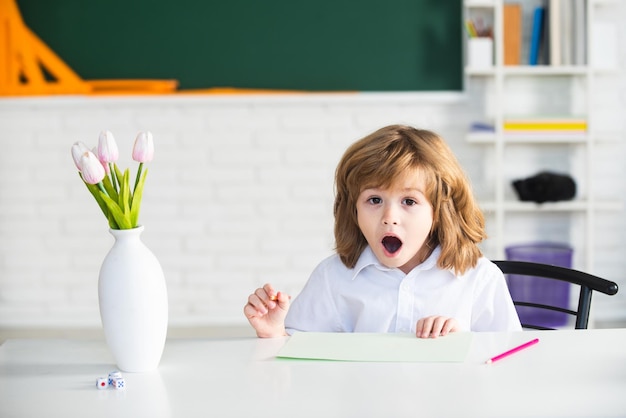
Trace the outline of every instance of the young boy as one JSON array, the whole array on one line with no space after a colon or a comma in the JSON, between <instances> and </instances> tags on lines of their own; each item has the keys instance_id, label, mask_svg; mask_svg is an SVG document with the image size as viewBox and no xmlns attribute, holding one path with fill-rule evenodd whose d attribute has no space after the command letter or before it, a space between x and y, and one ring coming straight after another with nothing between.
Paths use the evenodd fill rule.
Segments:
<instances>
[{"instance_id":1,"label":"young boy","mask_svg":"<svg viewBox=\"0 0 626 418\"><path fill-rule=\"evenodd\" d=\"M244 313L260 338L289 335L295 331L354 332L411 332L422 338L442 336L454 331L488 331L521 330L521 326L502 273L497 266L484 257L477 245L486 237L483 216L473 196L469 182L453 153L442 138L432 132L394 124L380 129L348 147L337 168L335 178L336 195L334 204L336 253L323 261L315 268L303 290L291 304L289 295L277 291L268 283L249 296Z\"/></svg>"}]
</instances>

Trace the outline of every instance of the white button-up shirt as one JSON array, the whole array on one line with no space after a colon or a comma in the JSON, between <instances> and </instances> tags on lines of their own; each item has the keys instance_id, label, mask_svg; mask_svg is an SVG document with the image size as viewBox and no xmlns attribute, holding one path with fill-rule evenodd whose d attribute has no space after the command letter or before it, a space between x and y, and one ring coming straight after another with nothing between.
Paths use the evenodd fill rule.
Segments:
<instances>
[{"instance_id":1,"label":"white button-up shirt","mask_svg":"<svg viewBox=\"0 0 626 418\"><path fill-rule=\"evenodd\" d=\"M344 332L415 332L417 321L428 316L437 315L455 318L463 331L513 331L522 329L502 272L498 267L485 257L480 258L477 265L460 276L456 276L452 270L443 270L436 265L441 250L437 247L428 259L407 274L396 268L384 267L368 246L363 252L353 269L347 269L336 254L325 259L316 267L302 291L292 302L285 321L285 325L289 334L295 331Z\"/></svg>"}]
</instances>

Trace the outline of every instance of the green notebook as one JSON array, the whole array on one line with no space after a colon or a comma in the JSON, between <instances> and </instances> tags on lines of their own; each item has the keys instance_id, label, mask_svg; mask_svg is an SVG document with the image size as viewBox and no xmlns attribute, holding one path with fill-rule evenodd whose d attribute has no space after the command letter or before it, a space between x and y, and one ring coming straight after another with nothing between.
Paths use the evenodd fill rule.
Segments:
<instances>
[{"instance_id":1,"label":"green notebook","mask_svg":"<svg viewBox=\"0 0 626 418\"><path fill-rule=\"evenodd\" d=\"M434 339L426 339L416 338L414 334L402 333L352 333L296 332L289 339L276 356L280 358L345 361L374 362L463 362L467 356L470 348L473 336L472 332L458 332Z\"/></svg>"}]
</instances>

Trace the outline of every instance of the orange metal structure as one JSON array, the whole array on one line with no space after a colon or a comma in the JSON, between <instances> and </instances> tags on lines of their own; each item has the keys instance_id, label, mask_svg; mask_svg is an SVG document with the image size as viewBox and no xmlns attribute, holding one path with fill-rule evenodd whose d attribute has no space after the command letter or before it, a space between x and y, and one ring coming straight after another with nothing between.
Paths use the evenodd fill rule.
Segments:
<instances>
[{"instance_id":1,"label":"orange metal structure","mask_svg":"<svg viewBox=\"0 0 626 418\"><path fill-rule=\"evenodd\" d=\"M29 28L24 23L15 0L0 0L0 96L19 96L64 94L68 95L81 94L155 94L171 93L177 90L178 82L174 80L84 80L77 74L60 58Z\"/></svg>"}]
</instances>

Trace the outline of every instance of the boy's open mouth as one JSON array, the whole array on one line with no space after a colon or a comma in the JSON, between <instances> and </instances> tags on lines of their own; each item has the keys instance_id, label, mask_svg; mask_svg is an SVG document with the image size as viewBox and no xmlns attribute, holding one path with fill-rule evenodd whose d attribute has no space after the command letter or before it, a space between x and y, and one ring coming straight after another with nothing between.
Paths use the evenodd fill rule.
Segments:
<instances>
[{"instance_id":1,"label":"boy's open mouth","mask_svg":"<svg viewBox=\"0 0 626 418\"><path fill-rule=\"evenodd\" d=\"M402 241L398 238L393 236L387 236L382 239L382 243L385 248L388 252L392 254L398 251L402 245Z\"/></svg>"}]
</instances>

